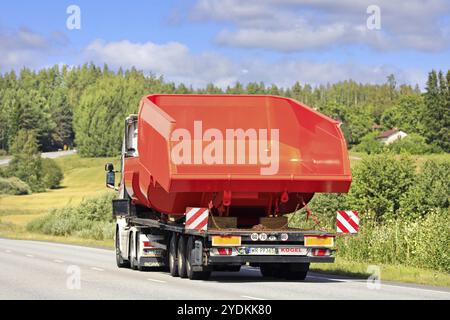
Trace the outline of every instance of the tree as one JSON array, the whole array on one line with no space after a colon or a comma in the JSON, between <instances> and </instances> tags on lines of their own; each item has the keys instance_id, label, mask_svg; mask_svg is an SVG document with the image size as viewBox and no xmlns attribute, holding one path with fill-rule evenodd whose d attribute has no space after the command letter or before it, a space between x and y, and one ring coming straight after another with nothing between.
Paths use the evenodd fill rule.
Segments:
<instances>
[{"instance_id":1,"label":"tree","mask_svg":"<svg viewBox=\"0 0 450 320\"><path fill-rule=\"evenodd\" d=\"M424 100L422 96L408 94L399 98L394 105L394 106L386 110L381 117L381 124L384 130L389 130L393 128L398 128L409 134L412 133L423 134L424 130L423 119L423 115L425 107Z\"/></svg>"},{"instance_id":2,"label":"tree","mask_svg":"<svg viewBox=\"0 0 450 320\"><path fill-rule=\"evenodd\" d=\"M124 79L112 76L108 76L98 81L95 86L89 87L80 99L80 105L75 109L74 118L75 139L79 153L83 156L99 157L104 156L114 156L119 154L121 148L124 125L124 121L127 115L137 112L139 101L143 95L147 93L144 87L144 83L137 78Z\"/></svg>"},{"instance_id":3,"label":"tree","mask_svg":"<svg viewBox=\"0 0 450 320\"><path fill-rule=\"evenodd\" d=\"M7 172L9 176L14 176L28 184L33 192L40 192L45 190L45 187L43 183L42 162L38 148L36 136L34 132L30 130L25 130L21 129L18 133L11 146L11 153L14 157L8 167Z\"/></svg>"},{"instance_id":4,"label":"tree","mask_svg":"<svg viewBox=\"0 0 450 320\"><path fill-rule=\"evenodd\" d=\"M437 145L447 152L450 152L450 113L449 84L441 71L438 73L434 70L429 74L425 96L425 108L423 114L423 123L425 128L424 133L428 143ZM448 73L446 78L449 78Z\"/></svg>"}]
</instances>

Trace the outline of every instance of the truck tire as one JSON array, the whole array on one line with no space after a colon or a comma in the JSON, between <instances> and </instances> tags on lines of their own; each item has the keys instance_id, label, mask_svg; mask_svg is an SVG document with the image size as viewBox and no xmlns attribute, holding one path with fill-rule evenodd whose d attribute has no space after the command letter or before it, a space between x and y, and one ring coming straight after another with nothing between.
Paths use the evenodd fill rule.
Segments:
<instances>
[{"instance_id":1,"label":"truck tire","mask_svg":"<svg viewBox=\"0 0 450 320\"><path fill-rule=\"evenodd\" d=\"M206 280L210 278L211 272L210 270L194 271L192 267L192 262L193 260L192 255L195 248L195 238L191 236L188 239L186 251L187 252L186 259L186 267L187 275L190 280Z\"/></svg>"},{"instance_id":2,"label":"truck tire","mask_svg":"<svg viewBox=\"0 0 450 320\"><path fill-rule=\"evenodd\" d=\"M186 261L186 238L183 236L179 236L178 244L177 249L177 257L178 273L181 278L187 278Z\"/></svg>"},{"instance_id":3,"label":"truck tire","mask_svg":"<svg viewBox=\"0 0 450 320\"><path fill-rule=\"evenodd\" d=\"M137 270L138 268L137 258L135 252L136 252L135 241L135 236L132 231L130 235L129 248L129 256L130 266L132 270Z\"/></svg>"},{"instance_id":4,"label":"truck tire","mask_svg":"<svg viewBox=\"0 0 450 320\"><path fill-rule=\"evenodd\" d=\"M262 264L260 267L260 271L263 277L268 278L275 277L275 271L276 271L273 265L269 264Z\"/></svg>"},{"instance_id":5,"label":"truck tire","mask_svg":"<svg viewBox=\"0 0 450 320\"><path fill-rule=\"evenodd\" d=\"M289 280L305 280L306 277L309 270L310 263L300 263L296 264L292 263L293 264L287 264L286 267L285 278Z\"/></svg>"},{"instance_id":6,"label":"truck tire","mask_svg":"<svg viewBox=\"0 0 450 320\"><path fill-rule=\"evenodd\" d=\"M170 237L169 249L168 256L168 260L169 272L172 277L178 277L178 273L177 252L177 237L175 233L171 233L173 234Z\"/></svg>"},{"instance_id":7,"label":"truck tire","mask_svg":"<svg viewBox=\"0 0 450 320\"><path fill-rule=\"evenodd\" d=\"M120 240L119 235L119 231L118 229L116 230L115 243L116 259L116 263L118 268L129 268L130 266L130 265L129 261L124 260L121 254L120 247Z\"/></svg>"}]
</instances>

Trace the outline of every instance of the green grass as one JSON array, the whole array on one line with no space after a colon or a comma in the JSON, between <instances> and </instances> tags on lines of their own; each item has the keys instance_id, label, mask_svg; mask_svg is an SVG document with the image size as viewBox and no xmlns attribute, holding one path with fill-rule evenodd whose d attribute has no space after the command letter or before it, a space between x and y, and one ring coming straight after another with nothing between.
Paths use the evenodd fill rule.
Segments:
<instances>
[{"instance_id":1,"label":"green grass","mask_svg":"<svg viewBox=\"0 0 450 320\"><path fill-rule=\"evenodd\" d=\"M33 233L26 231L25 227L28 222L46 213L53 208L60 208L70 205L77 205L84 199L99 196L106 192L104 166L105 162L113 162L118 165L118 159L102 158L81 158L77 155L55 159L64 172L65 177L62 183L62 188L56 190L24 196L6 196L0 197L0 236L9 238L57 242L89 246L113 248L113 240L92 240L69 236L68 237L44 235L39 233ZM407 282L450 287L450 274L425 269L402 266L381 265L381 280ZM369 264L365 263L346 261L338 257L335 264L312 264L311 271L368 278L367 268ZM428 159L450 159L450 154L414 156L419 165ZM350 152L350 157L365 158L366 154ZM352 159L352 166L362 160Z\"/></svg>"},{"instance_id":2,"label":"green grass","mask_svg":"<svg viewBox=\"0 0 450 320\"><path fill-rule=\"evenodd\" d=\"M397 265L387 265L379 264L381 281L391 281L402 282L445 287L450 287L450 274L426 269ZM367 271L368 266L373 264L348 261L337 257L336 262L332 264L321 264L317 263L311 264L311 271L321 273L335 274L339 275L355 277L366 279L371 275Z\"/></svg>"},{"instance_id":3,"label":"green grass","mask_svg":"<svg viewBox=\"0 0 450 320\"><path fill-rule=\"evenodd\" d=\"M9 238L9 239L26 240L41 241L62 243L93 247L96 247L112 249L114 248L114 240L100 240L88 239L76 237L68 236L69 237L47 235L39 233L33 233L26 230L24 226L17 225L0 220L0 237Z\"/></svg>"},{"instance_id":4,"label":"green grass","mask_svg":"<svg viewBox=\"0 0 450 320\"><path fill-rule=\"evenodd\" d=\"M54 190L49 190L43 193L35 193L30 195L20 196L0 196L0 216L3 222L7 222L20 225L24 225L33 219L47 212L53 208L60 208L69 205L77 205L84 199L99 196L109 191L105 186L105 180L104 163L111 162L118 164L118 159L104 158L82 158L76 155L54 159L64 172L64 177L61 188Z\"/></svg>"}]
</instances>

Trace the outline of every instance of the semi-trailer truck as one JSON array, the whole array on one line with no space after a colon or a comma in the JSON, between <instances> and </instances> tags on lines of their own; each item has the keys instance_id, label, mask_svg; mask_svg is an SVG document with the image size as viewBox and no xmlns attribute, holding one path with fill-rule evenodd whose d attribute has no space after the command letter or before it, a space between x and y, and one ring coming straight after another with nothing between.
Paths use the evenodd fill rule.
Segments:
<instances>
[{"instance_id":1,"label":"semi-trailer truck","mask_svg":"<svg viewBox=\"0 0 450 320\"><path fill-rule=\"evenodd\" d=\"M163 268L173 276L192 279L208 279L213 271L239 271L244 264L260 268L262 276L304 280L312 262L334 263L335 233L318 229L304 230L290 226L287 215L307 206L315 193L347 193L350 187L351 175L346 143L340 128L340 123L295 100L283 97L262 95L173 95L155 94L142 97L138 114L126 117L120 168L117 172L112 164L106 164L106 186L118 190L118 198L112 201L113 215L116 219L115 244L116 261L119 268L146 269ZM116 186L115 178L120 173L120 184Z\"/></svg>"}]
</instances>

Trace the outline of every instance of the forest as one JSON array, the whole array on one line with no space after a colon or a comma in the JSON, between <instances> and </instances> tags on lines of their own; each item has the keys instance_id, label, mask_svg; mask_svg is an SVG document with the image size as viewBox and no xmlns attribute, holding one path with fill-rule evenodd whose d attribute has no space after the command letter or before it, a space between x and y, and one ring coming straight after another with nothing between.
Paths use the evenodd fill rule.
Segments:
<instances>
[{"instance_id":1,"label":"forest","mask_svg":"<svg viewBox=\"0 0 450 320\"><path fill-rule=\"evenodd\" d=\"M291 87L285 88L253 82L244 85L238 82L226 88L220 88L210 83L204 88L193 88L182 83L176 84L159 77L134 69L113 71L106 65L100 67L93 64L85 64L77 67L55 66L37 71L24 68L18 73L13 71L0 75L0 156L13 153L15 141L27 135L36 140L37 148L41 152L76 148L81 156L95 157L116 156L120 151L123 121L128 114L137 112L139 99L144 95L155 93L185 94L189 93L206 94L267 94L291 97L341 122L349 148L366 153L379 153L384 147L374 139L381 131L397 128L406 132L409 136L389 148L398 153L405 151L418 154L450 151L450 72L430 70L425 90L421 91L418 85L398 84L394 75L389 75L384 84L363 84L350 80L330 84L315 86L298 81Z\"/></svg>"}]
</instances>

